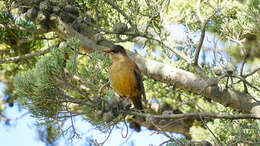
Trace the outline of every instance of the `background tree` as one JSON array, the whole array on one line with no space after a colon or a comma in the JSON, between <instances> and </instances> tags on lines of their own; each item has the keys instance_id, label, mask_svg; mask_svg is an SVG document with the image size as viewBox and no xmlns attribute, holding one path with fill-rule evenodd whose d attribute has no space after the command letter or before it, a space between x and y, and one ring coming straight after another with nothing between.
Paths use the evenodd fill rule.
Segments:
<instances>
[{"instance_id":1,"label":"background tree","mask_svg":"<svg viewBox=\"0 0 260 146\"><path fill-rule=\"evenodd\" d=\"M38 119L37 125L43 127L43 141L49 144L54 144L57 137L65 133L63 123L67 120L71 120L71 129L74 137L78 135L74 128L72 117L80 116L100 130L110 133L115 125L124 121L131 122L132 120L149 129L158 131L168 137L170 142L179 144L192 143L192 141L182 141L170 136L166 132L180 133L186 136L187 140L206 140L214 144L235 144L240 143L259 144L259 123L256 119L260 119L259 88L259 33L260 29L259 18L260 9L258 0L244 1L219 0L213 1L198 1L157 0L152 3L146 0L135 1L129 0L121 1L101 0L47 0L43 1L33 0L8 0L0 2L1 10L0 16L1 37L0 52L1 79L7 86L6 94L10 97L5 101L12 105L14 101L31 112L31 115ZM130 49L137 45L137 51L144 51L144 57L128 51L129 55L138 65L145 77L144 83L149 102L144 113L129 108L128 104L119 104L118 98L108 84L107 69L110 63L102 50L109 48L116 43ZM183 27L185 31L183 39L176 38L171 30L174 25ZM145 117L146 121L141 121L131 118L131 114ZM217 45L226 41L230 46L223 46L219 49ZM229 55L223 52L225 47Z\"/></svg>"}]
</instances>

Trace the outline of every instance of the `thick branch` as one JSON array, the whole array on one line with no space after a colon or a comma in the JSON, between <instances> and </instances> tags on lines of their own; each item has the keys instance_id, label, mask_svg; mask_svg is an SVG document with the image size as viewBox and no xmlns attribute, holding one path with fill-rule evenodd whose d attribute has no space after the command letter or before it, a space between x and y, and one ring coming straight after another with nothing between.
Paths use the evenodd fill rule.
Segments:
<instances>
[{"instance_id":1,"label":"thick branch","mask_svg":"<svg viewBox=\"0 0 260 146\"><path fill-rule=\"evenodd\" d=\"M107 48L112 46L113 45L112 42L106 40L99 42L99 45L95 40L91 40L88 36L85 36L81 34L72 28L72 26L63 22L60 18L58 18L55 20L55 24L56 25L52 26L52 30L58 34L58 35L64 39L68 39L72 37L74 37L80 40L82 46L89 51L92 50L98 51L102 51Z\"/></svg>"},{"instance_id":2,"label":"thick branch","mask_svg":"<svg viewBox=\"0 0 260 146\"><path fill-rule=\"evenodd\" d=\"M159 119L174 119L191 118L195 119L206 118L224 119L236 120L234 119L260 119L260 117L259 115L245 114L240 115L224 114L211 113L203 112L199 112L187 113L179 114L161 115L155 115L147 114L136 112L131 112L131 111L127 113L130 114L145 117L149 117Z\"/></svg>"},{"instance_id":3,"label":"thick branch","mask_svg":"<svg viewBox=\"0 0 260 146\"><path fill-rule=\"evenodd\" d=\"M246 114L241 115L223 114L212 113L202 112L187 113L179 114L171 114L163 115L165 114L155 115L138 112L130 111L122 111L128 114L134 115L138 116L145 117L145 121L137 119L135 119L135 122L139 123L141 125L150 129L161 131L165 131L179 133L185 135L188 139L191 138L189 131L190 128L193 124L194 120L202 121L200 120L202 119L213 119L213 118L234 120L239 119L260 119L260 115Z\"/></svg>"},{"instance_id":4,"label":"thick branch","mask_svg":"<svg viewBox=\"0 0 260 146\"><path fill-rule=\"evenodd\" d=\"M145 127L146 127L151 130L164 131L178 133L182 134L188 138L189 139L191 139L191 135L190 135L189 131L194 121L195 120L185 119L170 120L160 119L156 119L151 117L147 117L145 121L141 121L138 119L134 119L137 123Z\"/></svg>"},{"instance_id":5,"label":"thick branch","mask_svg":"<svg viewBox=\"0 0 260 146\"><path fill-rule=\"evenodd\" d=\"M201 94L215 101L232 108L240 110L244 112L249 113L254 106L256 106L257 105L253 104L249 95L229 88L227 89L224 88L224 85L219 84L217 85L212 85L205 89L203 88L208 86L208 82L200 77L190 72L185 71L166 64L161 63L156 61L139 56L134 56L132 55L133 60L137 63L141 71L148 76L156 80L176 85L178 87L197 94Z\"/></svg>"}]
</instances>

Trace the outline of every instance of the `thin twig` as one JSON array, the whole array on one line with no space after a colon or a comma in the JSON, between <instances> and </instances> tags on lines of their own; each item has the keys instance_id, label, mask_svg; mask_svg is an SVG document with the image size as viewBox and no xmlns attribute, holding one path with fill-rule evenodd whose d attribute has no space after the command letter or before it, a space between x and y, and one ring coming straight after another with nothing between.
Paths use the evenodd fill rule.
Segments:
<instances>
[{"instance_id":1,"label":"thin twig","mask_svg":"<svg viewBox=\"0 0 260 146\"><path fill-rule=\"evenodd\" d=\"M98 93L102 93L100 92L102 91L104 87L108 86L110 82L109 81L107 82L101 86L99 90L98 89Z\"/></svg>"},{"instance_id":2,"label":"thin twig","mask_svg":"<svg viewBox=\"0 0 260 146\"><path fill-rule=\"evenodd\" d=\"M201 14L200 10L200 6L201 0L198 0L196 6L196 14L200 21L200 22L204 22L205 21Z\"/></svg>"},{"instance_id":3,"label":"thin twig","mask_svg":"<svg viewBox=\"0 0 260 146\"><path fill-rule=\"evenodd\" d=\"M240 76L243 76L243 72L246 61L244 57L240 71Z\"/></svg>"},{"instance_id":4,"label":"thin twig","mask_svg":"<svg viewBox=\"0 0 260 146\"><path fill-rule=\"evenodd\" d=\"M219 139L207 125L203 118L200 116L200 118L204 125L210 132L217 141L219 145L221 145L221 141Z\"/></svg>"},{"instance_id":5,"label":"thin twig","mask_svg":"<svg viewBox=\"0 0 260 146\"><path fill-rule=\"evenodd\" d=\"M201 14L200 10L200 6L201 0L199 0L197 1L196 10L196 14L198 18L201 23L202 29L200 37L199 43L195 52L194 58L193 62L196 67L198 63L199 52L200 53L204 40L205 36L206 28L208 22L211 18L211 17L215 15L217 11L216 11L210 16L206 19L205 20Z\"/></svg>"},{"instance_id":6,"label":"thin twig","mask_svg":"<svg viewBox=\"0 0 260 146\"><path fill-rule=\"evenodd\" d=\"M194 61L194 65L197 65L198 64L198 60L199 54L203 44L205 36L206 26L207 22L208 21L202 23L202 30L200 38L199 43L195 52Z\"/></svg>"},{"instance_id":7,"label":"thin twig","mask_svg":"<svg viewBox=\"0 0 260 146\"><path fill-rule=\"evenodd\" d=\"M0 120L6 122L4 123L8 123L10 121L16 121L23 118L24 117L30 113L31 112L25 112L27 113L23 113L23 114L13 118L8 118L5 116L1 114L0 115Z\"/></svg>"},{"instance_id":8,"label":"thin twig","mask_svg":"<svg viewBox=\"0 0 260 146\"><path fill-rule=\"evenodd\" d=\"M105 140L101 143L98 144L102 146L103 146L110 136L115 126L116 125L113 125L110 131L109 132L109 133Z\"/></svg>"},{"instance_id":9,"label":"thin twig","mask_svg":"<svg viewBox=\"0 0 260 146\"><path fill-rule=\"evenodd\" d=\"M243 81L243 83L247 84L252 88L253 88L259 92L260 92L260 89L259 89L250 83L245 79L239 76L231 76L239 79L242 81Z\"/></svg>"},{"instance_id":10,"label":"thin twig","mask_svg":"<svg viewBox=\"0 0 260 146\"><path fill-rule=\"evenodd\" d=\"M176 49L171 49L173 48L167 45L163 42L160 40L154 38L142 33L139 33L137 36L143 37L148 39L156 41L160 44L162 45L168 49L181 58L187 62L190 63L193 61L181 51L180 51Z\"/></svg>"},{"instance_id":11,"label":"thin twig","mask_svg":"<svg viewBox=\"0 0 260 146\"><path fill-rule=\"evenodd\" d=\"M123 128L121 131L121 136L124 138L126 138L128 134L128 126L125 120L123 122L126 128L126 135L124 137L123 132Z\"/></svg>"},{"instance_id":12,"label":"thin twig","mask_svg":"<svg viewBox=\"0 0 260 146\"><path fill-rule=\"evenodd\" d=\"M168 143L172 141L170 140L168 140L163 142L158 146L163 146L163 145Z\"/></svg>"},{"instance_id":13,"label":"thin twig","mask_svg":"<svg viewBox=\"0 0 260 146\"><path fill-rule=\"evenodd\" d=\"M73 130L73 136L71 138L72 140L75 136L77 138L81 138L80 135L81 134L78 134L74 126L73 117L71 111L70 114L71 126Z\"/></svg>"},{"instance_id":14,"label":"thin twig","mask_svg":"<svg viewBox=\"0 0 260 146\"><path fill-rule=\"evenodd\" d=\"M152 23L153 19L154 19L159 16L159 13L155 13L157 14L151 16L150 20L148 22L144 32L146 34L151 23Z\"/></svg>"},{"instance_id":15,"label":"thin twig","mask_svg":"<svg viewBox=\"0 0 260 146\"><path fill-rule=\"evenodd\" d=\"M198 46L195 52L194 61L193 60L195 67L198 63L198 59L200 51L202 47L205 36L206 25L208 21L208 20L205 21L201 14L200 9L200 4L201 0L198 0L197 3L196 8L196 12L197 16L199 19L202 25L200 26L202 26L202 30Z\"/></svg>"},{"instance_id":16,"label":"thin twig","mask_svg":"<svg viewBox=\"0 0 260 146\"><path fill-rule=\"evenodd\" d=\"M246 63L246 59L244 56L243 59L242 65L240 71L240 75L244 80L245 78L244 76L243 78L243 74L245 63ZM248 93L248 88L247 90L246 82L243 81L244 91L246 93Z\"/></svg>"},{"instance_id":17,"label":"thin twig","mask_svg":"<svg viewBox=\"0 0 260 146\"><path fill-rule=\"evenodd\" d=\"M242 75L246 78L250 76L259 71L260 71L260 66L256 68L253 70L253 71L245 75Z\"/></svg>"}]
</instances>

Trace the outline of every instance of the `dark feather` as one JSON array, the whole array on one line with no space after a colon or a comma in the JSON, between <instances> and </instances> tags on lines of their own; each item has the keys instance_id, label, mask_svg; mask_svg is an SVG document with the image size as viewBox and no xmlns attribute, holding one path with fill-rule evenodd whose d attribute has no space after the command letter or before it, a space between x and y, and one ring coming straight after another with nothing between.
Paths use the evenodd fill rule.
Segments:
<instances>
[{"instance_id":1,"label":"dark feather","mask_svg":"<svg viewBox=\"0 0 260 146\"><path fill-rule=\"evenodd\" d=\"M146 96L144 87L142 79L141 73L137 65L136 66L136 67L134 71L134 72L137 82L138 86L137 84L139 90L140 90L143 96L143 100L146 101Z\"/></svg>"}]
</instances>

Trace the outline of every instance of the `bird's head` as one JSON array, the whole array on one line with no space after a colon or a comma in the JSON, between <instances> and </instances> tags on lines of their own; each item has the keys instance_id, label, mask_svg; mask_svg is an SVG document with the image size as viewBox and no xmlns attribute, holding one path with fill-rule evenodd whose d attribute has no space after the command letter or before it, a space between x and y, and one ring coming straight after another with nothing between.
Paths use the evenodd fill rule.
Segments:
<instances>
[{"instance_id":1,"label":"bird's head","mask_svg":"<svg viewBox=\"0 0 260 146\"><path fill-rule=\"evenodd\" d=\"M111 49L104 50L104 52L108 53L110 57L111 60L114 61L121 60L122 58L127 56L127 54L125 50L122 46L118 45L114 45Z\"/></svg>"}]
</instances>

